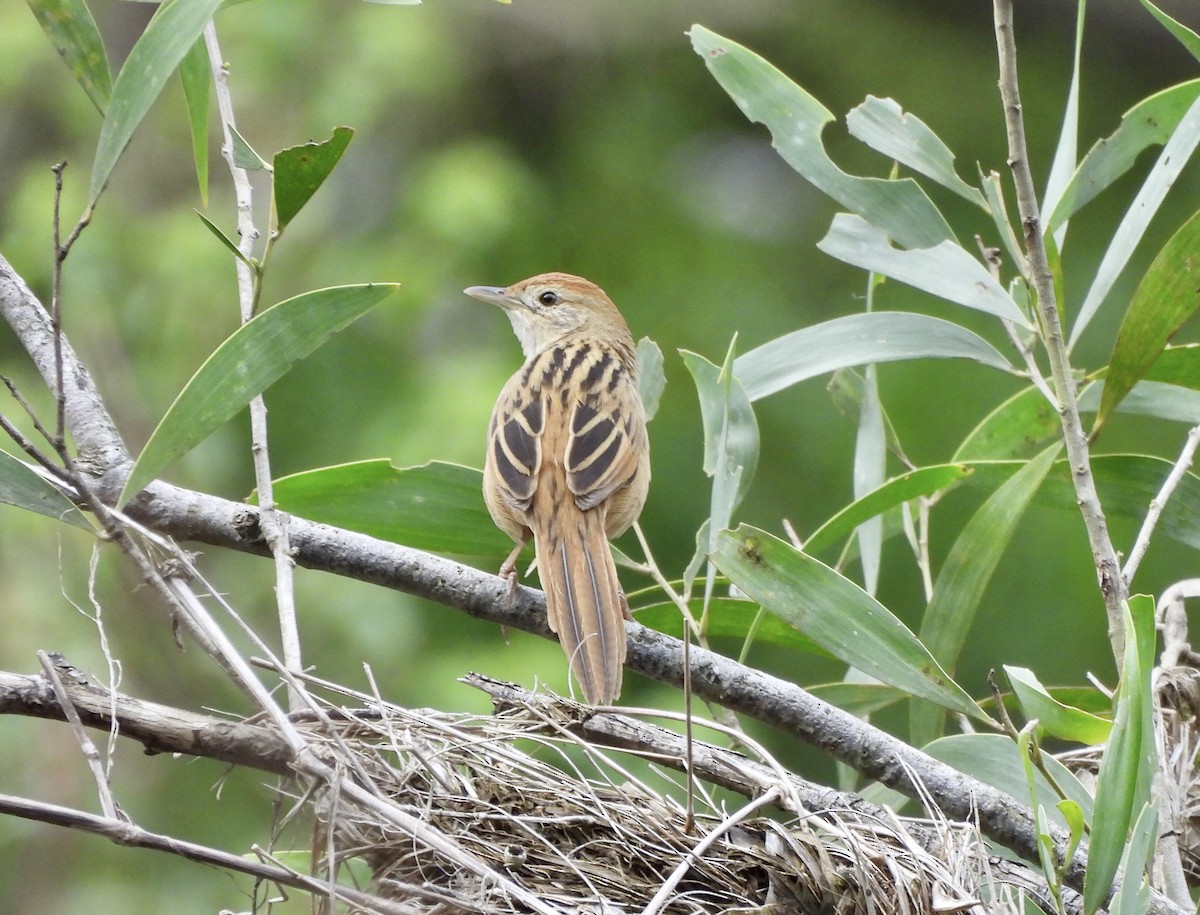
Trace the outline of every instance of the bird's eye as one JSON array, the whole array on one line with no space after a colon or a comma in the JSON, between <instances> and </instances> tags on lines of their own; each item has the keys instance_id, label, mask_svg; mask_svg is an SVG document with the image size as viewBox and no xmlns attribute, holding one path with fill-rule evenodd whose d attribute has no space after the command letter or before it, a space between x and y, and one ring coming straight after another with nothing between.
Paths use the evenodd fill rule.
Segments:
<instances>
[{"instance_id":1,"label":"bird's eye","mask_svg":"<svg viewBox=\"0 0 1200 915\"><path fill-rule=\"evenodd\" d=\"M551 306L556 304L559 302L559 298L558 294L552 291L545 291L538 296L538 302L544 306Z\"/></svg>"}]
</instances>

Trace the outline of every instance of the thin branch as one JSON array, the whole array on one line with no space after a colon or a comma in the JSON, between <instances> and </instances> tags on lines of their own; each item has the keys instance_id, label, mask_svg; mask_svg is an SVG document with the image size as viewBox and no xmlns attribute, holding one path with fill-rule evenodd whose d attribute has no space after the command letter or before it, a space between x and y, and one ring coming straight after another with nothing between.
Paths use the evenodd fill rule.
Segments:
<instances>
[{"instance_id":1,"label":"thin branch","mask_svg":"<svg viewBox=\"0 0 1200 915\"><path fill-rule=\"evenodd\" d=\"M1029 163L1018 81L1012 0L993 0L999 62L999 83L1007 129L1009 164L1013 173L1018 207L1043 341L1048 354L1054 391L1077 499L1087 532L1107 614L1109 637L1117 667L1121 665L1125 635L1121 608L1127 592L1092 474L1088 444L1078 407L1075 384L1063 335L1052 275L1046 251L1037 198Z\"/></svg>"},{"instance_id":2,"label":"thin branch","mask_svg":"<svg viewBox=\"0 0 1200 915\"><path fill-rule=\"evenodd\" d=\"M1200 445L1200 424L1190 430L1180 455L1156 496L1149 504L1146 516L1122 572L1122 575L1126 588L1130 587L1142 560L1149 547L1152 534L1171 496L1192 466L1197 449Z\"/></svg>"},{"instance_id":3,"label":"thin branch","mask_svg":"<svg viewBox=\"0 0 1200 915\"><path fill-rule=\"evenodd\" d=\"M329 881L304 875L297 871L162 834L150 832L127 821L106 816L99 816L71 808L0 794L0 813L100 835L119 845L152 849L305 891L315 896L328 898L331 894L365 911L391 915L411 915L411 908L348 887L333 885Z\"/></svg>"},{"instance_id":4,"label":"thin branch","mask_svg":"<svg viewBox=\"0 0 1200 915\"><path fill-rule=\"evenodd\" d=\"M260 524L264 536L272 551L275 573L275 593L284 661L293 672L304 669L294 596L294 565L288 535L288 516L277 509L273 494L266 406L261 393L250 400L251 444L256 486L261 507ZM241 318L244 324L255 315L261 290L262 266L252 266L251 259L259 232L254 222L253 205L253 189L247 172L234 162L232 131L235 125L232 97L229 87L228 70L221 54L214 23L205 26L204 37L214 81L215 93L222 123L223 137L222 153L227 163L235 189L240 258L235 261ZM295 709L305 705L301 686L295 682L288 686L290 707Z\"/></svg>"},{"instance_id":5,"label":"thin branch","mask_svg":"<svg viewBox=\"0 0 1200 915\"><path fill-rule=\"evenodd\" d=\"M43 651L38 651L37 655L45 675L50 682L56 699L79 744L96 783L102 810L107 818L127 820L126 816L119 812L109 784L108 778L101 763L99 751L85 730L78 711L74 706L56 667L56 663Z\"/></svg>"}]
</instances>

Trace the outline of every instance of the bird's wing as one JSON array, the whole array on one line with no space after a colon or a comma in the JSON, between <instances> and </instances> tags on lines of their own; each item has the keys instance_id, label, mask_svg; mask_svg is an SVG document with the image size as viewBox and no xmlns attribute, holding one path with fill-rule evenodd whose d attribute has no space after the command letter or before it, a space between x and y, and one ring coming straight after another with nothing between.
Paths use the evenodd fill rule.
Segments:
<instances>
[{"instance_id":1,"label":"bird's wing","mask_svg":"<svg viewBox=\"0 0 1200 915\"><path fill-rule=\"evenodd\" d=\"M495 468L501 494L512 507L527 513L537 487L539 471L542 463L542 435L545 429L546 405L542 398L530 400L522 389L509 386L503 391L494 411L489 430L488 460Z\"/></svg>"},{"instance_id":2,"label":"bird's wing","mask_svg":"<svg viewBox=\"0 0 1200 915\"><path fill-rule=\"evenodd\" d=\"M626 372L613 367L614 377L609 381L595 386L572 408L564 458L568 485L580 509L587 510L601 503L633 480L638 470L640 453L644 447L645 423L640 402L632 381Z\"/></svg>"}]
</instances>

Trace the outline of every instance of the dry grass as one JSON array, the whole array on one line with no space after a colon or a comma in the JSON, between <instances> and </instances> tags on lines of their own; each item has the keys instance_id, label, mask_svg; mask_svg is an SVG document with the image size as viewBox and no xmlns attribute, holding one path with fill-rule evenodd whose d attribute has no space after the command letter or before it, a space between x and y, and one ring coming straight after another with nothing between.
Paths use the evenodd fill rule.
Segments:
<instances>
[{"instance_id":1,"label":"dry grass","mask_svg":"<svg viewBox=\"0 0 1200 915\"><path fill-rule=\"evenodd\" d=\"M328 794L320 798L316 853L327 873L358 857L370 865L374 893L418 914L532 911L511 892L516 885L544 903L547 912L636 912L682 915L749 910L790 912L895 913L1013 911L1008 895L988 889L987 854L974 830L942 824L936 849L929 849L927 821L919 843L898 818L876 823L830 811L804 811L784 781L747 803L701 791L692 829L672 772L632 753L598 749L575 739L539 708L525 706L482 719L392 708L376 719L339 725L325 734L323 753L381 796L402 805L445 840L436 849L424 838L387 828ZM764 817L766 807L787 819Z\"/></svg>"}]
</instances>

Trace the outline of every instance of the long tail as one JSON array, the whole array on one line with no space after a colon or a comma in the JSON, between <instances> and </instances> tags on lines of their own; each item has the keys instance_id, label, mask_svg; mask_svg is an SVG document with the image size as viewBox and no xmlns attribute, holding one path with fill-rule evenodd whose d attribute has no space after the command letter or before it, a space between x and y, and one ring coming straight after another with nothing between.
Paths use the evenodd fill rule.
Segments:
<instances>
[{"instance_id":1,"label":"long tail","mask_svg":"<svg viewBox=\"0 0 1200 915\"><path fill-rule=\"evenodd\" d=\"M590 704L610 704L619 696L627 645L624 624L624 600L604 529L602 511L580 511L576 523L561 525L566 530L552 530L535 537L538 571L547 599L549 624L558 635L571 670Z\"/></svg>"}]
</instances>

